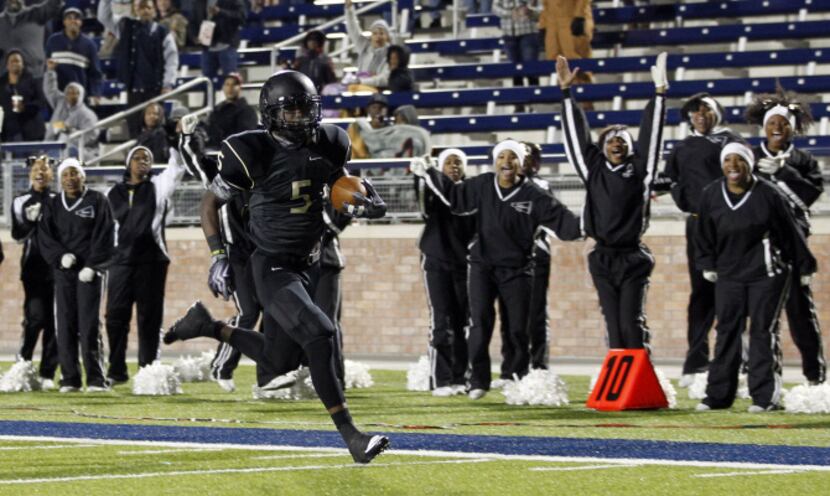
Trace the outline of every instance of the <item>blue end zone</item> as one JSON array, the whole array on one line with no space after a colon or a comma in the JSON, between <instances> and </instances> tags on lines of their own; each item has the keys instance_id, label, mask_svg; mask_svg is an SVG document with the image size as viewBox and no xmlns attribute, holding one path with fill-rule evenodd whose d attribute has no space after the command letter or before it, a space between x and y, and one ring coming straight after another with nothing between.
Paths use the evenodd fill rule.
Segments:
<instances>
[{"instance_id":1,"label":"blue end zone","mask_svg":"<svg viewBox=\"0 0 830 496\"><path fill-rule=\"evenodd\" d=\"M389 433L393 449L410 450L428 450L469 453L487 453L507 455L527 455L640 459L654 459L676 461L733 462L765 464L830 466L830 448L740 444L729 444L578 438L486 436L464 435ZM294 446L309 448L342 448L343 444L338 433L331 431L286 430L250 428L192 427L16 421L0 421L0 435L5 435L143 441Z\"/></svg>"}]
</instances>

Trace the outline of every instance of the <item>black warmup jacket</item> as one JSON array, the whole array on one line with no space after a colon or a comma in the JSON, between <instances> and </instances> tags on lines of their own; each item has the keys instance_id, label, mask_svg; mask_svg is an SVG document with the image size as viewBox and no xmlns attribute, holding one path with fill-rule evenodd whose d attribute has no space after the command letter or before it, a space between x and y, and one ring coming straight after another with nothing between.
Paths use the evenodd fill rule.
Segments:
<instances>
[{"instance_id":1,"label":"black warmup jacket","mask_svg":"<svg viewBox=\"0 0 830 496\"><path fill-rule=\"evenodd\" d=\"M725 145L733 141L744 141L741 137L727 128L715 128L709 135L701 135L694 131L687 137L676 145L666 162L665 173L672 181L671 194L678 208L684 212L697 214L699 210L699 200L702 190L713 181L723 176L720 159L720 152Z\"/></svg>"},{"instance_id":2,"label":"black warmup jacket","mask_svg":"<svg viewBox=\"0 0 830 496\"><path fill-rule=\"evenodd\" d=\"M540 226L563 240L573 240L581 238L580 219L554 198L531 181L524 179L507 191L499 187L496 174L488 172L456 184L440 180L444 173L432 167L427 172L426 184L455 215L474 215L476 222L476 234L470 248L470 261L488 266L518 268L526 266L531 260L536 231Z\"/></svg>"},{"instance_id":3,"label":"black warmup jacket","mask_svg":"<svg viewBox=\"0 0 830 496\"><path fill-rule=\"evenodd\" d=\"M419 248L424 255L432 259L451 265L466 267L468 252L468 247L475 234L475 220L473 215L459 216L453 214L449 206L444 203L429 187L424 179L415 175L415 185L422 217L425 223L419 242ZM442 190L451 182L445 174L436 175L437 187Z\"/></svg>"},{"instance_id":4,"label":"black warmup jacket","mask_svg":"<svg viewBox=\"0 0 830 496\"><path fill-rule=\"evenodd\" d=\"M665 96L657 95L650 100L644 111L640 126L638 139L634 146L633 154L620 165L612 166L607 160L600 145L593 143L584 112L577 104L569 90L564 90L562 122L566 153L570 162L586 186L586 199L582 217L586 234L595 239L600 246L619 248L636 247L648 226L650 211L650 197L662 146L662 131L665 118Z\"/></svg>"},{"instance_id":5,"label":"black warmup jacket","mask_svg":"<svg viewBox=\"0 0 830 496\"><path fill-rule=\"evenodd\" d=\"M548 238L548 233L542 228L537 229L533 251L533 258L537 266L545 265L549 265L551 260L550 253L550 244ZM544 191L553 196L553 191L549 182L536 176L531 176L530 179Z\"/></svg>"},{"instance_id":6,"label":"black warmup jacket","mask_svg":"<svg viewBox=\"0 0 830 496\"><path fill-rule=\"evenodd\" d=\"M23 248L21 258L21 279L35 280L51 280L52 276L50 267L42 256L38 241L38 221L32 222L26 218L25 209L37 203L41 203L41 216L47 207L47 203L56 195L48 189L42 192L38 192L31 188L29 191L14 198L12 204L12 223L11 232L13 239L19 242L23 242Z\"/></svg>"},{"instance_id":7,"label":"black warmup jacket","mask_svg":"<svg viewBox=\"0 0 830 496\"><path fill-rule=\"evenodd\" d=\"M810 207L820 196L824 190L823 178L817 161L809 152L794 148L791 144L786 151L777 155L770 152L763 143L753 149L757 161L764 157L775 158L780 155L787 157L783 167L773 176L756 171L757 175L774 183L780 188L787 198L793 210L797 222L805 236L809 236L809 229Z\"/></svg>"},{"instance_id":8,"label":"black warmup jacket","mask_svg":"<svg viewBox=\"0 0 830 496\"><path fill-rule=\"evenodd\" d=\"M42 255L48 264L54 269L59 269L63 254L72 253L76 258L75 270L87 267L100 271L106 269L111 259L113 243L113 223L111 209L104 194L86 188L79 198L71 200L62 193L53 197L46 203L42 218L38 225L38 240Z\"/></svg>"},{"instance_id":9,"label":"black warmup jacket","mask_svg":"<svg viewBox=\"0 0 830 496\"><path fill-rule=\"evenodd\" d=\"M719 278L742 282L752 282L783 273L786 264L790 264L803 275L815 273L816 261L808 249L805 237L797 227L787 200L779 189L770 182L756 177L749 190L738 198L728 192L725 178L714 181L704 189L700 198L700 215L695 239L696 249L696 264L703 270L715 270Z\"/></svg>"}]
</instances>

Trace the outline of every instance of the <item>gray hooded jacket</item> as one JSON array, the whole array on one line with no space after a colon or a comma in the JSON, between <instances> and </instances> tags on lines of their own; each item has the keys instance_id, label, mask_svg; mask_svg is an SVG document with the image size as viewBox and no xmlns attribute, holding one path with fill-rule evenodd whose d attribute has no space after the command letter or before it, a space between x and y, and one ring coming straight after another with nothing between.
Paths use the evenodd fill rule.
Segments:
<instances>
[{"instance_id":1,"label":"gray hooded jacket","mask_svg":"<svg viewBox=\"0 0 830 496\"><path fill-rule=\"evenodd\" d=\"M66 90L74 86L80 93L78 101L75 105L69 106L65 97L65 93L58 90L57 72L48 70L44 74L43 90L48 102L53 109L52 117L47 127L45 139L49 141L66 142L68 135L76 131L89 128L98 122L98 116L84 104L85 90L83 86L75 82L67 83ZM84 158L88 159L97 156L97 132L87 134L84 138ZM60 130L56 129L54 123L63 122L64 128Z\"/></svg>"}]
</instances>

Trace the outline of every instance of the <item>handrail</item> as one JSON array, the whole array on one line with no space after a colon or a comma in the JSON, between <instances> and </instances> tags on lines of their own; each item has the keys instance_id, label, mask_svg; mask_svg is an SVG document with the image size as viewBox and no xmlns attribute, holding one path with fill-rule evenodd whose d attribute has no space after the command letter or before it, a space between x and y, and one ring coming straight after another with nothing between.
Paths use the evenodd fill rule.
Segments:
<instances>
[{"instance_id":1,"label":"handrail","mask_svg":"<svg viewBox=\"0 0 830 496\"><path fill-rule=\"evenodd\" d=\"M159 102L182 93L190 89L203 83L207 84L207 108L213 108L215 97L213 88L213 84L210 78L204 76L200 76L179 86L173 90L143 102L135 106L117 113L98 122L89 128L77 131L68 136L67 141L71 141L78 140L78 151L79 155L78 159L83 162L84 147L81 145L83 136L95 130L106 126L138 112L153 103Z\"/></svg>"},{"instance_id":2,"label":"handrail","mask_svg":"<svg viewBox=\"0 0 830 496\"><path fill-rule=\"evenodd\" d=\"M271 73L276 72L278 54L281 49L304 39L308 31L304 31L275 44L271 47L271 56L270 65ZM361 14L375 8L379 5L392 2L393 6L391 10L392 18L392 24L391 29L395 31L397 23L397 0L377 0L368 3L364 6L355 10L355 14ZM345 14L324 23L310 28L309 31L314 30L318 30L323 31L330 27L338 25L345 22Z\"/></svg>"}]
</instances>

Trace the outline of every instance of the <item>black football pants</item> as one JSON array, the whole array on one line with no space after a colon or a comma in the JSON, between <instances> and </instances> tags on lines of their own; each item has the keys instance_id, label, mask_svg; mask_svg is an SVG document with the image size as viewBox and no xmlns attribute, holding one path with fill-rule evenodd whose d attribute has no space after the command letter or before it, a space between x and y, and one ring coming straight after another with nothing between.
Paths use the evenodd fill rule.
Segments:
<instances>
[{"instance_id":1,"label":"black football pants","mask_svg":"<svg viewBox=\"0 0 830 496\"><path fill-rule=\"evenodd\" d=\"M22 281L24 290L24 318L22 325L21 347L18 354L22 359L31 361L38 339L42 332L41 348L42 353L39 368L39 376L48 379L53 379L58 365L58 355L55 331L54 310L54 286L51 281L40 279L34 280L25 277Z\"/></svg>"},{"instance_id":2,"label":"black football pants","mask_svg":"<svg viewBox=\"0 0 830 496\"><path fill-rule=\"evenodd\" d=\"M159 356L159 347L163 316L166 277L169 263L165 262L142 264L123 264L113 265L108 269L107 284L106 325L109 348L109 368L106 376L116 381L123 382L129 379L126 362L126 354L133 304L136 305L138 340L138 366L142 367L152 364Z\"/></svg>"},{"instance_id":3,"label":"black football pants","mask_svg":"<svg viewBox=\"0 0 830 496\"><path fill-rule=\"evenodd\" d=\"M61 371L60 385L80 388L82 384L78 348L80 346L87 386L104 386L102 344L99 328L100 326L99 312L102 295L102 279L97 274L91 283L79 282L77 270L54 270L55 302L58 352Z\"/></svg>"},{"instance_id":4,"label":"black football pants","mask_svg":"<svg viewBox=\"0 0 830 496\"><path fill-rule=\"evenodd\" d=\"M466 328L469 321L469 308L467 298L467 275L466 266L456 267L422 255L422 266L428 306L430 311L430 332L429 345L430 383L431 389L453 385L465 385L468 361L467 354Z\"/></svg>"},{"instance_id":5,"label":"black football pants","mask_svg":"<svg viewBox=\"0 0 830 496\"><path fill-rule=\"evenodd\" d=\"M509 323L509 338L514 350L514 356L507 369L511 377L516 376L520 378L527 374L529 363L529 338L527 330L527 318L531 292L532 268L492 267L477 263L470 263L469 268L468 289L471 318L471 326L468 341L468 352L471 365L470 389L480 389L489 390L491 381L491 362L489 354L489 347L495 322L495 302L497 298L503 303L501 312Z\"/></svg>"},{"instance_id":6,"label":"black football pants","mask_svg":"<svg viewBox=\"0 0 830 496\"><path fill-rule=\"evenodd\" d=\"M689 216L686 221L686 243L687 263L691 288L687 313L687 338L688 348L683 367L683 374L692 374L706 371L709 363L709 341L708 336L715 319L715 285L703 278L703 273L695 264L695 243L697 217Z\"/></svg>"},{"instance_id":7,"label":"black football pants","mask_svg":"<svg viewBox=\"0 0 830 496\"><path fill-rule=\"evenodd\" d=\"M790 274L786 273L748 283L718 279L716 285L716 310L717 318L715 352L709 367L708 381L704 403L713 408L729 408L734 401L738 386L738 378L742 360L742 335L746 327L746 319L750 319L749 336L748 382L750 395L755 405L766 407L780 402L782 386L782 360L779 335L779 318L789 292Z\"/></svg>"},{"instance_id":8,"label":"black football pants","mask_svg":"<svg viewBox=\"0 0 830 496\"><path fill-rule=\"evenodd\" d=\"M654 267L654 258L645 246L621 250L597 246L588 256L589 270L598 293L599 302L605 319L609 349L627 349L648 348L649 332L646 321L646 297L650 275Z\"/></svg>"}]
</instances>

